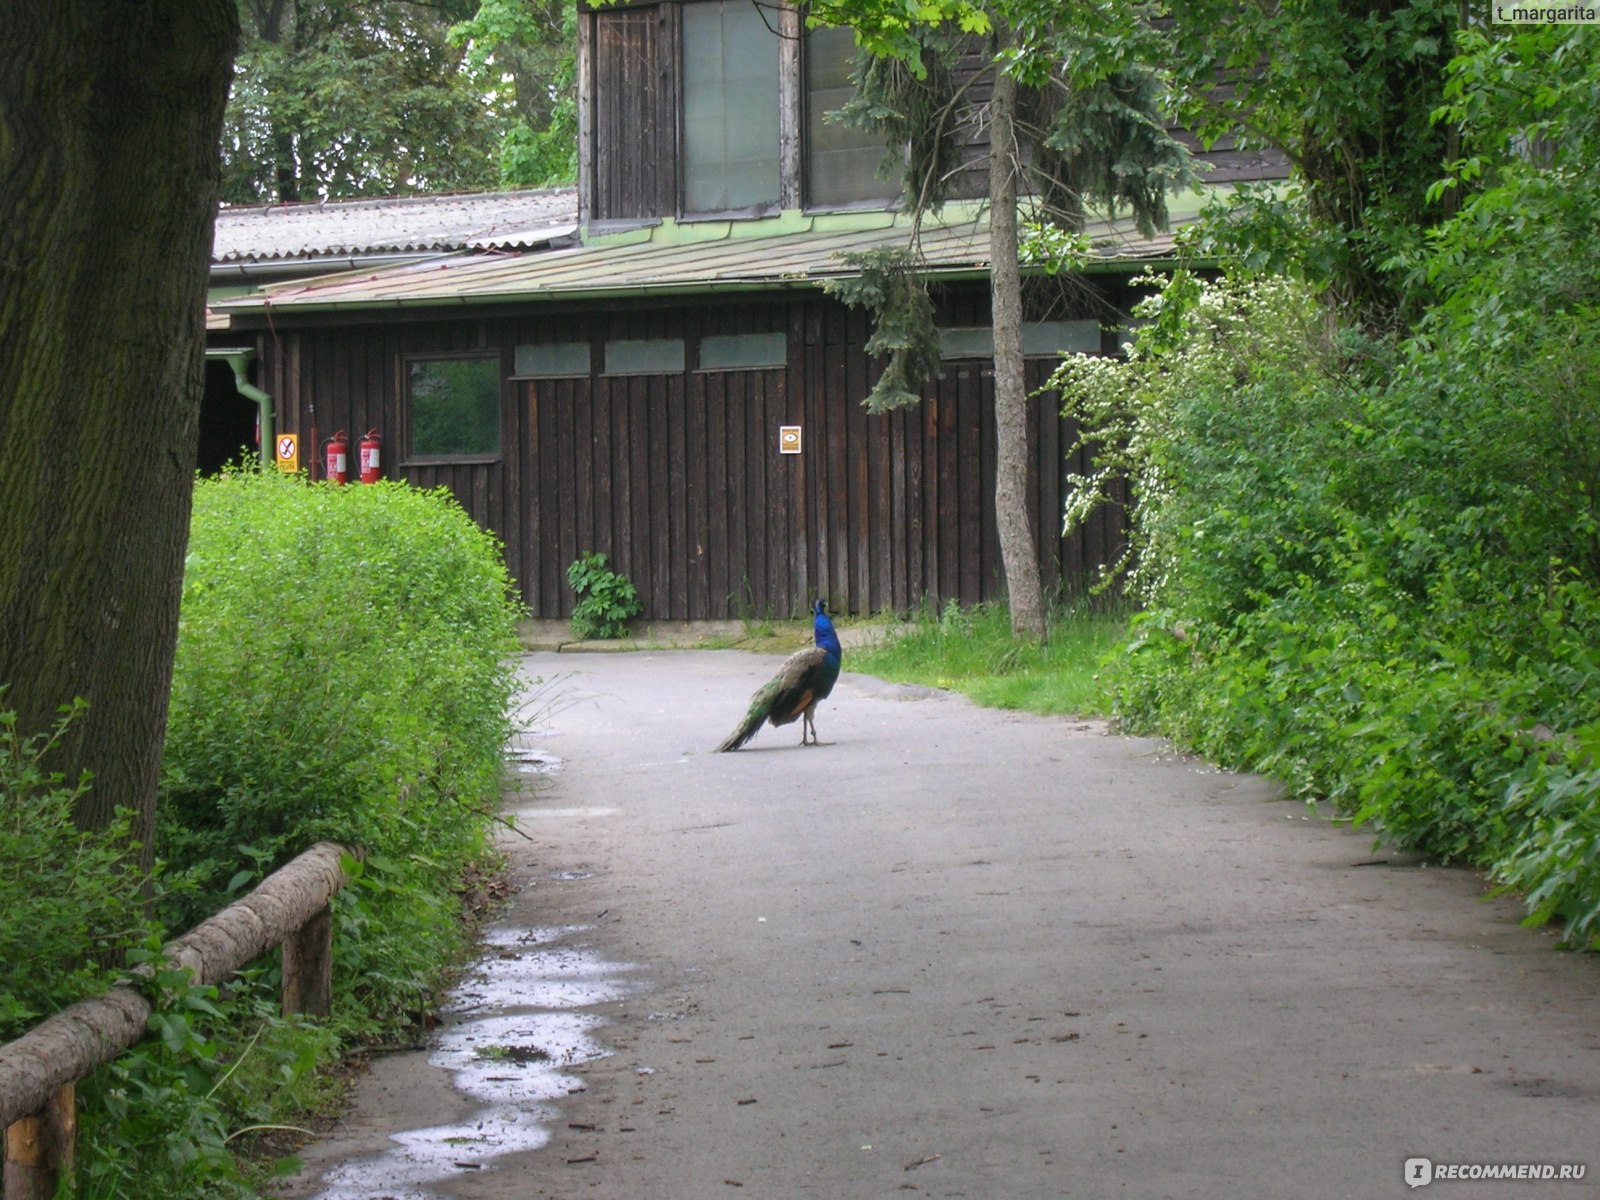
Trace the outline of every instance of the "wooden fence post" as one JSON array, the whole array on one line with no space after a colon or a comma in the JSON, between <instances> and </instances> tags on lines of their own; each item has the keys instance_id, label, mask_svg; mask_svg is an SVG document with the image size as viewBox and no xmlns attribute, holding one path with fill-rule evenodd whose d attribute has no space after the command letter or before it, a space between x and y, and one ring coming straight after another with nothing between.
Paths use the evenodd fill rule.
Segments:
<instances>
[{"instance_id":1,"label":"wooden fence post","mask_svg":"<svg viewBox=\"0 0 1600 1200\"><path fill-rule=\"evenodd\" d=\"M284 941L282 947L282 1011L285 1016L300 1014L321 1018L328 1016L331 1008L333 924L331 906L324 906L297 931Z\"/></svg>"},{"instance_id":2,"label":"wooden fence post","mask_svg":"<svg viewBox=\"0 0 1600 1200\"><path fill-rule=\"evenodd\" d=\"M6 1128L3 1178L0 1182L0 1194L7 1200L54 1200L58 1178L72 1178L75 1149L76 1119L75 1083L61 1086L42 1110L19 1119Z\"/></svg>"},{"instance_id":3,"label":"wooden fence post","mask_svg":"<svg viewBox=\"0 0 1600 1200\"><path fill-rule=\"evenodd\" d=\"M0 1048L0 1124L5 1134L3 1200L54 1198L56 1176L71 1169L76 1127L74 1083L147 1036L151 1001L132 986L120 985L103 994L73 1003ZM168 968L187 970L194 984L217 984L273 947L293 940L298 944L285 952L286 1009L326 1016L331 988L331 897L347 882L342 863L349 850L332 843L319 843L271 875L256 889L165 947ZM145 964L132 973L148 976L152 970ZM308 918L314 929L299 929Z\"/></svg>"}]
</instances>

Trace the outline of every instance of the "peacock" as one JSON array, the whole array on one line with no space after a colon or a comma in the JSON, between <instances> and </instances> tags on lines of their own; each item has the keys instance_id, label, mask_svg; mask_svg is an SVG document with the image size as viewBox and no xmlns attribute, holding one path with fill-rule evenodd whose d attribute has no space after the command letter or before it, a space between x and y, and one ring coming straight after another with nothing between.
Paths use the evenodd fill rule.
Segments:
<instances>
[{"instance_id":1,"label":"peacock","mask_svg":"<svg viewBox=\"0 0 1600 1200\"><path fill-rule=\"evenodd\" d=\"M827 602L820 598L812 605L814 646L796 652L785 661L777 675L757 691L740 725L715 751L720 752L737 750L750 740L765 721L776 727L802 719L802 746L818 744L813 715L818 703L829 695L840 673L843 647L827 614Z\"/></svg>"}]
</instances>

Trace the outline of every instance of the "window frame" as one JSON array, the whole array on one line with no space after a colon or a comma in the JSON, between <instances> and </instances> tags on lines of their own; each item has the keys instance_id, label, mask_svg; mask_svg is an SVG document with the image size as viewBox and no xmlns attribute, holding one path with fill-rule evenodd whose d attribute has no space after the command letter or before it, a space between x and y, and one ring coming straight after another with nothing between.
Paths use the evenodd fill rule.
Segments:
<instances>
[{"instance_id":1,"label":"window frame","mask_svg":"<svg viewBox=\"0 0 1600 1200\"><path fill-rule=\"evenodd\" d=\"M603 378L619 378L649 376L681 376L687 372L689 357L688 339L680 335L641 338L609 337L602 340L599 374ZM660 369L659 364L652 363L636 369L621 369L619 364L613 364L612 354L614 346L644 347L653 345L675 345L677 352L677 363L669 369Z\"/></svg>"},{"instance_id":2,"label":"window frame","mask_svg":"<svg viewBox=\"0 0 1600 1200\"><path fill-rule=\"evenodd\" d=\"M401 354L399 365L401 411L403 415L404 447L403 465L448 465L495 464L503 461L505 450L506 373L501 350L472 350L468 351L414 352ZM492 363L495 375L496 417L495 427L496 447L491 453L482 451L444 454L419 452L415 446L415 412L413 394L414 369L419 363L472 361Z\"/></svg>"},{"instance_id":3,"label":"window frame","mask_svg":"<svg viewBox=\"0 0 1600 1200\"><path fill-rule=\"evenodd\" d=\"M512 363L508 378L511 382L556 379L583 378L593 376L593 343L588 340L569 339L557 342L520 342L512 346ZM522 371L518 365L518 354L525 349L536 351L554 348L573 351L576 357L580 352L584 362L581 370L556 370Z\"/></svg>"},{"instance_id":4,"label":"window frame","mask_svg":"<svg viewBox=\"0 0 1600 1200\"><path fill-rule=\"evenodd\" d=\"M1074 355L1097 355L1103 353L1104 331L1099 321L1089 318L1069 318L1065 319L1023 322L1024 357L1030 359L1062 358ZM967 361L993 359L993 325L963 325L959 326L939 326L942 361ZM1042 348L1040 344L1054 330L1060 330L1064 340L1078 338L1086 343L1092 341L1087 335L1092 327L1094 331L1093 345Z\"/></svg>"},{"instance_id":5,"label":"window frame","mask_svg":"<svg viewBox=\"0 0 1600 1200\"><path fill-rule=\"evenodd\" d=\"M731 333L702 333L696 341L692 373L703 374L751 371L788 370L789 336L786 330L768 330ZM758 362L752 361L706 365L705 354L707 343L719 348L719 352L725 352L741 342L747 345L758 344L781 345L781 351L777 359L765 358Z\"/></svg>"},{"instance_id":6,"label":"window frame","mask_svg":"<svg viewBox=\"0 0 1600 1200\"><path fill-rule=\"evenodd\" d=\"M878 167L891 153L890 148L868 131L856 131L866 144L856 148L863 151L870 150L875 156L871 187L875 193L842 199L818 199L815 170L814 122L819 126L824 123L825 113L814 113L812 79L813 57L813 37L819 33L819 29L807 29L801 43L796 95L799 154L800 187L804 210L808 212L842 212L856 210L881 210L896 206L901 199L903 180L902 176L886 179L878 175Z\"/></svg>"},{"instance_id":7,"label":"window frame","mask_svg":"<svg viewBox=\"0 0 1600 1200\"><path fill-rule=\"evenodd\" d=\"M756 218L778 214L783 210L785 165L783 158L783 134L786 98L782 81L783 59L783 41L781 36L775 38L773 57L774 75L775 141L772 148L776 170L774 198L747 205L715 208L697 208L690 205L689 108L688 92L689 66L689 35L685 18L690 4L679 4L677 8L677 63L678 181L677 210L684 221L711 218ZM737 0L700 0L692 6L698 11L715 6L721 14L731 10L743 12L748 8Z\"/></svg>"}]
</instances>

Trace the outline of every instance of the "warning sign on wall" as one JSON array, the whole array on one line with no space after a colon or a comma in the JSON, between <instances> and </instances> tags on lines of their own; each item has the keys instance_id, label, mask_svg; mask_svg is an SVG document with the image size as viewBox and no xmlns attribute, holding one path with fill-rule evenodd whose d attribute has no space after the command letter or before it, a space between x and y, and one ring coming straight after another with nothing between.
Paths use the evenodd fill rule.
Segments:
<instances>
[{"instance_id":1,"label":"warning sign on wall","mask_svg":"<svg viewBox=\"0 0 1600 1200\"><path fill-rule=\"evenodd\" d=\"M299 468L298 434L278 434L275 440L275 459L277 468L284 473L296 473Z\"/></svg>"},{"instance_id":2,"label":"warning sign on wall","mask_svg":"<svg viewBox=\"0 0 1600 1200\"><path fill-rule=\"evenodd\" d=\"M780 454L800 454L802 450L802 427L795 425L780 426L778 450Z\"/></svg>"}]
</instances>

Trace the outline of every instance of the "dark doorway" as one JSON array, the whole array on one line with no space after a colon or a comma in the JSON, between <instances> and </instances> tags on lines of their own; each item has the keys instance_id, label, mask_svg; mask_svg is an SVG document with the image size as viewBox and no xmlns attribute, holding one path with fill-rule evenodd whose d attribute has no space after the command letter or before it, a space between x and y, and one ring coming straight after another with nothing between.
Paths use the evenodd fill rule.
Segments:
<instances>
[{"instance_id":1,"label":"dark doorway","mask_svg":"<svg viewBox=\"0 0 1600 1200\"><path fill-rule=\"evenodd\" d=\"M238 393L232 367L224 360L208 359L206 365L205 388L200 415L197 469L201 475L213 475L242 458L258 459L259 449L257 435L258 405Z\"/></svg>"}]
</instances>

